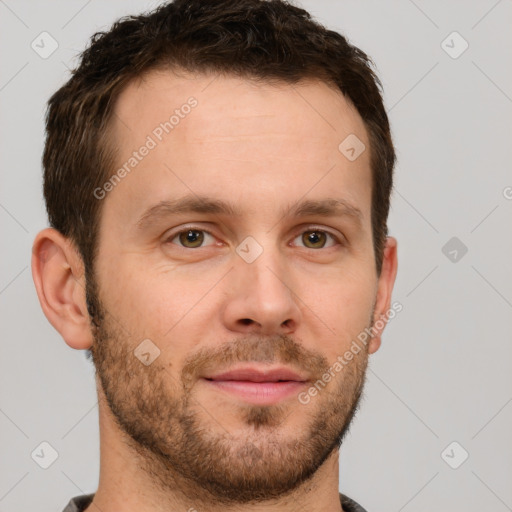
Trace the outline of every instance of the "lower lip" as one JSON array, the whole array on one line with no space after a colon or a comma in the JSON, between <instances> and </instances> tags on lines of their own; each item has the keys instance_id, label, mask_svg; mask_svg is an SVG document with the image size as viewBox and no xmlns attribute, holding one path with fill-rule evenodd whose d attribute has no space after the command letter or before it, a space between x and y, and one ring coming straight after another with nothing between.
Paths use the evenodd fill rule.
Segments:
<instances>
[{"instance_id":1,"label":"lower lip","mask_svg":"<svg viewBox=\"0 0 512 512\"><path fill-rule=\"evenodd\" d=\"M291 381L273 382L266 382L236 381L232 380L224 381L216 381L204 379L210 385L219 390L225 391L237 396L246 401L262 405L268 405L276 403L293 395L298 393L306 384L306 382Z\"/></svg>"}]
</instances>

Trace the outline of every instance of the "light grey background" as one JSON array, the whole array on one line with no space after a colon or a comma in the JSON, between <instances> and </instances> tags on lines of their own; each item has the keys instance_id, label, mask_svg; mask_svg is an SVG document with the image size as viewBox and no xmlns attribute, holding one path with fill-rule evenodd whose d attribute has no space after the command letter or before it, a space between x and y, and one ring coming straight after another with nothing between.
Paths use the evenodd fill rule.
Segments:
<instances>
[{"instance_id":1,"label":"light grey background","mask_svg":"<svg viewBox=\"0 0 512 512\"><path fill-rule=\"evenodd\" d=\"M512 510L512 337L510 333L512 314L512 186L512 1L322 1L304 0L300 3L327 26L341 32L373 58L383 85L398 157L389 226L398 241L399 270L393 297L404 309L387 325L381 349L371 357L364 399L340 454L340 489L372 512L399 512ZM1 462L0 511L61 511L72 496L96 491L99 472L98 412L92 365L81 352L70 349L44 317L35 293L30 268L31 247L35 234L47 225L41 189L41 156L43 148L43 118L47 99L68 78L68 70L94 31L107 29L118 17L151 9L159 2L78 0L36 2L0 0L0 40L1 164L0 213L1 238L0 297L1 316L0 401ZM43 30L49 32L60 47L44 60L30 46ZM44 470L30 456L43 440L55 448L59 458ZM461 251L446 256L441 249L454 236L469 249L464 256ZM470 46L456 59L443 50L458 52L464 43L453 32L457 31ZM457 469L450 468L461 461L465 449L470 457ZM440 455L455 440L457 445Z\"/></svg>"}]
</instances>

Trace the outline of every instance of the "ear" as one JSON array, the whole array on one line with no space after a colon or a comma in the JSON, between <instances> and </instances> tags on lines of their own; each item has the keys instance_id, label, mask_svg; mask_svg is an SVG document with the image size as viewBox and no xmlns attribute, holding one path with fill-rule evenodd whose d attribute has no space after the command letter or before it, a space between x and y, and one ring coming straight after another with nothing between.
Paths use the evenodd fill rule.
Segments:
<instances>
[{"instance_id":1,"label":"ear","mask_svg":"<svg viewBox=\"0 0 512 512\"><path fill-rule=\"evenodd\" d=\"M45 315L54 328L58 331L69 346L75 349L87 349L91 347L93 339L90 327L90 319L87 309L85 294L85 279L83 262L73 243L54 228L47 228L38 233L34 241L32 252L32 274L40 303Z\"/></svg>"},{"instance_id":2,"label":"ear","mask_svg":"<svg viewBox=\"0 0 512 512\"><path fill-rule=\"evenodd\" d=\"M382 268L378 281L376 298L373 321L374 325L372 332L374 335L369 344L368 354L371 354L377 351L381 344L381 339L382 333L387 322L391 303L391 297L397 271L397 240L393 237L387 237L384 251Z\"/></svg>"}]
</instances>

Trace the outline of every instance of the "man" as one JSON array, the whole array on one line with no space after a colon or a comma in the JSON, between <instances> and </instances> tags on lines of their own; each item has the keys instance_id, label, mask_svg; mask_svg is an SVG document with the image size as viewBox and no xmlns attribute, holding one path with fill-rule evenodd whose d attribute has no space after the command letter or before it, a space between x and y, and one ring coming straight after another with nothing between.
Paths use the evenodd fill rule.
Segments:
<instances>
[{"instance_id":1,"label":"man","mask_svg":"<svg viewBox=\"0 0 512 512\"><path fill-rule=\"evenodd\" d=\"M378 350L385 322L390 316L392 291L397 269L396 240L386 234L395 153L377 79L365 54L311 19L306 11L278 0L175 1L148 14L119 20L108 32L95 35L71 79L49 99L44 165L44 191L51 227L38 233L33 248L33 275L43 312L71 348L90 351L96 371L100 429L100 482L96 493L72 498L65 511L137 512L176 511L365 511L354 501L339 492L339 449L361 398L369 355Z\"/></svg>"}]
</instances>

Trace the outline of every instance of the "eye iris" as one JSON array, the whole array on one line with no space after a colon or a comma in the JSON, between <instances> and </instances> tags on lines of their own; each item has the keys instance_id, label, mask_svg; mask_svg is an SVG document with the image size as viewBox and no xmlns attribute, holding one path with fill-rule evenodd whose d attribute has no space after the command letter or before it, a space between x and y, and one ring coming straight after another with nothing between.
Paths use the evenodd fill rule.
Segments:
<instances>
[{"instance_id":1,"label":"eye iris","mask_svg":"<svg viewBox=\"0 0 512 512\"><path fill-rule=\"evenodd\" d=\"M318 244L320 238L320 247L324 246L325 240L325 233L318 232L314 231L308 231L310 232L306 232L303 236L303 240L307 246L307 243ZM316 248L319 245L315 245ZM324 240L321 239L323 238Z\"/></svg>"},{"instance_id":2,"label":"eye iris","mask_svg":"<svg viewBox=\"0 0 512 512\"><path fill-rule=\"evenodd\" d=\"M201 231L197 230L190 230L182 232L179 236L180 242L184 245L191 243L194 248L201 245L204 239L204 235Z\"/></svg>"}]
</instances>

